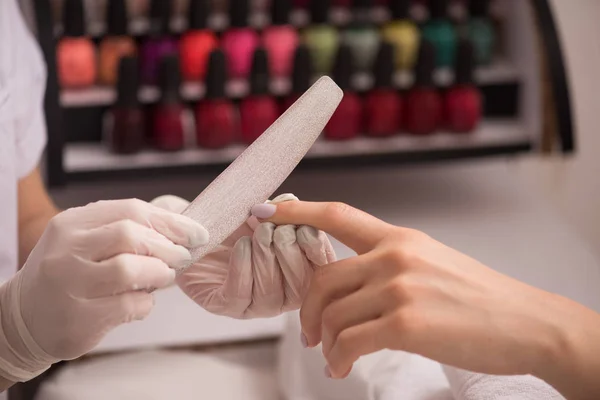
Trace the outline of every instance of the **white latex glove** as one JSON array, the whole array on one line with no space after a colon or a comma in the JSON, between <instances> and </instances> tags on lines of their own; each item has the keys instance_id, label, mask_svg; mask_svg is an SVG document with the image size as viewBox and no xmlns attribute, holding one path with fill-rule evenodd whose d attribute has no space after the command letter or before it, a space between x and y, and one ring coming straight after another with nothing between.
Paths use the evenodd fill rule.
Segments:
<instances>
[{"instance_id":1,"label":"white latex glove","mask_svg":"<svg viewBox=\"0 0 600 400\"><path fill-rule=\"evenodd\" d=\"M178 214L169 212L139 200L121 200L100 202L67 210L53 218L20 272L0 287L0 320L3 336L0 332L0 375L13 382L30 380L57 361L74 359L92 350L107 333L118 325L146 317L153 306L153 296L148 292L172 283L175 276L174 268L185 266L191 261L188 249L208 242L208 234L204 228L195 222Z\"/></svg>"},{"instance_id":2,"label":"white latex glove","mask_svg":"<svg viewBox=\"0 0 600 400\"><path fill-rule=\"evenodd\" d=\"M287 311L298 309L308 289L315 268L335 261L335 254L328 238L324 233L308 226L297 227L292 225L276 226L271 223L260 223L253 216L217 248L201 260L191 266L177 278L176 282L185 293L198 304L212 313L242 319L272 317ZM186 200L173 196L164 196L153 200L153 204L174 212L182 212L189 204ZM282 195L273 200L274 203L298 199L292 195Z\"/></svg>"}]
</instances>

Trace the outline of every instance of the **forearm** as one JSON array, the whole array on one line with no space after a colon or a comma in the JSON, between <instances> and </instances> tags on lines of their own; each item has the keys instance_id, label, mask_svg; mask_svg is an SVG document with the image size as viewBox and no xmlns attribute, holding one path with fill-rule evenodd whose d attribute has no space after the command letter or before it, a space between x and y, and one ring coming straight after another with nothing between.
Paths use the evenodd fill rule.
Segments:
<instances>
[{"instance_id":1,"label":"forearm","mask_svg":"<svg viewBox=\"0 0 600 400\"><path fill-rule=\"evenodd\" d=\"M560 334L555 337L549 349L548 356L536 372L537 376L553 386L569 400L590 400L600 398L600 314L577 303L568 299L557 296L548 306L553 308Z\"/></svg>"}]
</instances>

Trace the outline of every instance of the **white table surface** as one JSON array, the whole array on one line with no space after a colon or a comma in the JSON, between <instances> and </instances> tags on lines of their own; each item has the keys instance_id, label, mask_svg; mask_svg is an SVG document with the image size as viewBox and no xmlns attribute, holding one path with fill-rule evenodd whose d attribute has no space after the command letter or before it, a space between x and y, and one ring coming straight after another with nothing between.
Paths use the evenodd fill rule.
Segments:
<instances>
[{"instance_id":1,"label":"white table surface","mask_svg":"<svg viewBox=\"0 0 600 400\"><path fill-rule=\"evenodd\" d=\"M325 172L296 172L284 185L281 192L293 192L303 199L344 201L390 222L423 230L434 237L478 259L497 270L542 288L565 295L600 311L600 266L591 252L563 221L546 204L543 198L520 178L518 165L507 161L486 161L415 167L375 168ZM108 351L139 347L214 343L277 336L283 328L283 319L236 321L210 315L198 307L175 288L156 293L156 308L147 320L124 326L111 333L101 344L96 351ZM339 257L346 257L352 254L346 247L335 243Z\"/></svg>"}]
</instances>

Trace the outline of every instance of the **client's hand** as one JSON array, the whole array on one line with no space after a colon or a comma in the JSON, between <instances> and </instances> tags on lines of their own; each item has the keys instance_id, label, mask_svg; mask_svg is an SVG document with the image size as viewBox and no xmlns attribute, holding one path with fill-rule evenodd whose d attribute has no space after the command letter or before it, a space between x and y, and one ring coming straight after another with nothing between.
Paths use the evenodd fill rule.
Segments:
<instances>
[{"instance_id":1,"label":"client's hand","mask_svg":"<svg viewBox=\"0 0 600 400\"><path fill-rule=\"evenodd\" d=\"M176 279L177 283L184 292L199 305L213 313L241 319L268 317L279 315L283 312L298 309L308 289L314 269L319 266L335 261L335 255L327 236L323 233L309 226L282 225L277 227L271 223L259 223L253 216L216 249L201 260L191 266ZM182 212L189 204L186 200L172 196L164 196L154 200L152 204L174 212ZM294 196L284 195L277 198L272 202L277 203L288 200L297 200Z\"/></svg>"},{"instance_id":2,"label":"client's hand","mask_svg":"<svg viewBox=\"0 0 600 400\"><path fill-rule=\"evenodd\" d=\"M308 345L312 347L322 341L331 376L338 378L346 376L354 363L360 356L386 348L416 353L446 364L473 371L491 374L532 374L546 380L571 398L587 398L583 394L594 393L600 396L600 389L591 371L600 372L600 317L592 311L567 299L535 288L503 275L415 230L396 227L344 204L328 203L289 202L277 205L259 205L254 207L254 214L277 224L308 224L329 233L356 251L358 256L318 268L301 310L302 330Z\"/></svg>"}]
</instances>

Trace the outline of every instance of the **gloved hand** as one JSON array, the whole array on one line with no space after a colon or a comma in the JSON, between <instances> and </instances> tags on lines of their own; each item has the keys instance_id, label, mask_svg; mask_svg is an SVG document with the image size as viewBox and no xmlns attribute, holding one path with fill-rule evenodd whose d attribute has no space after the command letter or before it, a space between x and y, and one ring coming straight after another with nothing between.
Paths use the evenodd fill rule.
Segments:
<instances>
[{"instance_id":1,"label":"gloved hand","mask_svg":"<svg viewBox=\"0 0 600 400\"><path fill-rule=\"evenodd\" d=\"M272 317L287 311L298 309L308 289L315 268L335 261L335 254L328 238L323 232L308 226L297 227L293 225L276 226L271 223L260 224L256 218L252 217L217 248L205 257L188 268L175 280L181 289L200 306L213 313L241 319ZM151 203L174 212L182 212L189 204L186 200L173 196L162 196ZM298 199L291 195L282 195L273 200L274 203Z\"/></svg>"},{"instance_id":2,"label":"gloved hand","mask_svg":"<svg viewBox=\"0 0 600 400\"><path fill-rule=\"evenodd\" d=\"M153 298L149 291L169 285L175 277L174 268L185 266L191 261L188 249L208 242L208 234L202 226L187 218L164 210L139 200L121 200L100 202L67 210L53 218L20 272L0 287L0 324L4 335L0 334L0 375L13 382L30 380L59 360L74 359L93 349L109 331L121 324L145 318L153 306Z\"/></svg>"}]
</instances>

